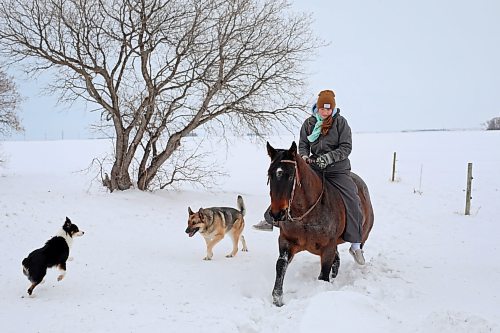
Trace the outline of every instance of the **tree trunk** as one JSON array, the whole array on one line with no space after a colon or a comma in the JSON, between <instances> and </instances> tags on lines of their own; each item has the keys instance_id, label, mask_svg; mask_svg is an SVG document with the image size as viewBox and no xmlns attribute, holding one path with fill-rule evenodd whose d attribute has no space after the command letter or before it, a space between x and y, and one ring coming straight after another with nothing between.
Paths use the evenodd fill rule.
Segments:
<instances>
[{"instance_id":1,"label":"tree trunk","mask_svg":"<svg viewBox=\"0 0 500 333\"><path fill-rule=\"evenodd\" d=\"M112 167L111 174L111 186L110 190L111 192L116 189L121 190L125 190L129 189L132 185L131 179L128 170L128 166L121 165L121 167L116 160Z\"/></svg>"},{"instance_id":2,"label":"tree trunk","mask_svg":"<svg viewBox=\"0 0 500 333\"><path fill-rule=\"evenodd\" d=\"M119 119L115 119L115 131L117 136L116 140L115 149L115 160L112 167L111 172L111 176L110 183L108 187L111 192L117 189L120 190L125 190L129 189L132 185L131 178L129 173L131 158L126 158L127 154L128 144L128 132L123 130L119 121Z\"/></svg>"},{"instance_id":3,"label":"tree trunk","mask_svg":"<svg viewBox=\"0 0 500 333\"><path fill-rule=\"evenodd\" d=\"M167 144L166 149L162 153L157 156L153 157L152 161L145 171L139 174L137 183L138 189L143 190L147 190L151 182L155 177L158 171L163 164L172 154L180 145L180 141L182 137L182 135L178 133L171 136Z\"/></svg>"}]
</instances>

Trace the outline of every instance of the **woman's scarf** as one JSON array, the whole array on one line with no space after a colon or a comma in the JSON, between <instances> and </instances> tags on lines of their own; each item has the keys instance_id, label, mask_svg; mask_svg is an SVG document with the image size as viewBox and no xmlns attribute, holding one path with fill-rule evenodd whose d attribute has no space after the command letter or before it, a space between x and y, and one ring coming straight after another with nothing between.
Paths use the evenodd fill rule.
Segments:
<instances>
[{"instance_id":1,"label":"woman's scarf","mask_svg":"<svg viewBox=\"0 0 500 333\"><path fill-rule=\"evenodd\" d=\"M326 135L332 126L334 118L338 113L338 109L336 108L332 115L326 118L327 119L322 119L320 115L318 114L317 109L313 107L313 111L317 111L313 114L316 118L316 123L312 132L309 136L307 136L309 142L315 142L321 134Z\"/></svg>"}]
</instances>

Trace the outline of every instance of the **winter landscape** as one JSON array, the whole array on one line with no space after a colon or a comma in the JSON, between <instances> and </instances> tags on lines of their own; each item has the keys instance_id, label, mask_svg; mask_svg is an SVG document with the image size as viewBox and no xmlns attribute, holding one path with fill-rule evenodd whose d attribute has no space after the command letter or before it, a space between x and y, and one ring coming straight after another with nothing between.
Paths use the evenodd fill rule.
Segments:
<instances>
[{"instance_id":1,"label":"winter landscape","mask_svg":"<svg viewBox=\"0 0 500 333\"><path fill-rule=\"evenodd\" d=\"M4 161L0 166L0 249L2 254L0 318L3 332L323 332L331 331L394 332L500 332L500 226L497 208L500 202L500 131L429 131L425 132L353 133L352 168L368 183L375 212L375 225L365 247L366 266L356 266L348 252L348 245L340 245L341 266L338 277L330 283L318 281L319 257L302 252L290 264L284 283L284 307L278 308L272 304L271 291L274 285L278 230L267 232L252 230L251 225L260 221L269 201L266 174L269 163L264 142L243 138L229 138L231 145L227 148L216 138L185 138L184 145L205 145L230 176L220 178L212 190L184 187L176 191L141 192L137 190L109 193L97 182L95 171L87 170L93 159L109 152L110 144L107 140L55 141L14 141L1 143L0 155ZM243 196L247 209L245 235L249 249L230 259L224 257L232 247L228 237L215 247L213 261L204 261L205 245L201 236L189 237L185 234L188 207L235 206L238 194ZM56 270L50 270L43 284L36 288L31 298L25 293L30 283L22 273L21 261L31 251L42 246L61 226L68 215L86 234L74 241L65 279L58 283ZM464 215L467 165L473 163L471 216ZM294 136L267 137L274 147L289 148ZM392 157L397 151L396 182L391 182Z\"/></svg>"},{"instance_id":2,"label":"winter landscape","mask_svg":"<svg viewBox=\"0 0 500 333\"><path fill-rule=\"evenodd\" d=\"M500 153L500 61L500 0L343 1L339 0L78 1L6 0L0 3L0 285L0 333L107 332L270 333L319 332L472 333L500 332ZM352 166L368 185L376 221L364 248L367 265L356 265L345 243L339 246L341 264L338 276L330 282L319 281L320 257L304 252L296 255L288 267L283 286L283 307L272 305L280 229L269 232L253 230L269 204L267 140L275 148L290 148L314 102L319 106L319 91L334 90L336 100L321 103L341 108L353 132ZM226 259L233 246L229 236L215 246L213 260L203 260L207 250L202 235L186 235L188 211L215 206L235 207L240 194L246 207L244 234L249 250ZM74 240L65 278L58 282L59 271L52 269L29 296L30 283L23 273L21 261L59 231L67 216L86 234ZM158 176L172 177L172 169L181 165L181 174L197 177L206 170L214 185L210 189L195 183L162 188ZM472 164L472 193L466 195L468 164ZM466 197L473 198L467 215Z\"/></svg>"}]
</instances>

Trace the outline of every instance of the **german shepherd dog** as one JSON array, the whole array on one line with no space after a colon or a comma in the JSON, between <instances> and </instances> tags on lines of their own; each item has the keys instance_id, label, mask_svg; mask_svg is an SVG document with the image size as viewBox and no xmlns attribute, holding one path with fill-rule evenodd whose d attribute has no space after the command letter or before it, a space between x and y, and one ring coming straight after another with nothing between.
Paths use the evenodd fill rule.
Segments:
<instances>
[{"instance_id":1,"label":"german shepherd dog","mask_svg":"<svg viewBox=\"0 0 500 333\"><path fill-rule=\"evenodd\" d=\"M242 197L238 195L237 200L238 209L227 207L222 207L200 208L197 212L193 212L188 206L188 225L185 231L191 238L199 231L205 240L207 248L207 253L204 260L211 260L213 256L213 247L224 238L225 234L229 233L233 242L233 250L226 257L230 258L235 256L238 251L238 242L241 238L242 247L242 251L248 251L244 237L242 234L244 227L244 217L246 210Z\"/></svg>"},{"instance_id":2,"label":"german shepherd dog","mask_svg":"<svg viewBox=\"0 0 500 333\"><path fill-rule=\"evenodd\" d=\"M46 274L48 268L56 266L61 272L57 279L59 282L63 279L66 272L66 261L68 260L70 248L71 247L74 236L81 236L85 233L82 231L66 217L65 222L60 230L55 236L48 240L44 246L31 252L22 262L23 272L32 284L27 291L28 295L32 295L33 289L42 282Z\"/></svg>"}]
</instances>

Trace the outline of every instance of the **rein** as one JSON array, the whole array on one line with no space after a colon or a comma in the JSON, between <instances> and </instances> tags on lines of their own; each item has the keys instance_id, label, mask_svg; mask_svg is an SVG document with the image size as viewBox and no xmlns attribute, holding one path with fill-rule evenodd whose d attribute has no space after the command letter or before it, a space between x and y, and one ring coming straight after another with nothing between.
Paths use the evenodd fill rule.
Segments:
<instances>
[{"instance_id":1,"label":"rein","mask_svg":"<svg viewBox=\"0 0 500 333\"><path fill-rule=\"evenodd\" d=\"M281 162L287 163L291 163L295 165L295 173L294 182L291 195L286 213L287 217L285 221L291 221L293 222L300 221L304 218L317 206L321 199L323 195L324 191L324 180L323 178L322 186L322 190L318 198L314 204L302 215L298 217L292 217L290 213L290 208L292 204L294 196L295 188L296 184L298 184L300 188L301 186L300 178L300 174L298 171L297 162L293 160L282 160Z\"/></svg>"}]
</instances>

